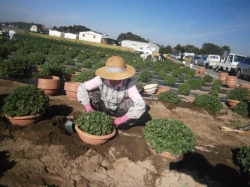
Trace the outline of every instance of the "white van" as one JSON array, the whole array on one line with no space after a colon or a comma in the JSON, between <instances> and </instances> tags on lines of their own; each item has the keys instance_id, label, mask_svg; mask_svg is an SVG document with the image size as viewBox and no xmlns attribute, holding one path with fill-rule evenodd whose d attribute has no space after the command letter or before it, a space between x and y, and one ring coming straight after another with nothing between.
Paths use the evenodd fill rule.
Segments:
<instances>
[{"instance_id":1,"label":"white van","mask_svg":"<svg viewBox=\"0 0 250 187\"><path fill-rule=\"evenodd\" d=\"M209 68L211 69L215 66L213 65L217 65L215 64L220 62L220 56L218 55L209 54L207 57L207 59L206 59L209 64Z\"/></svg>"}]
</instances>

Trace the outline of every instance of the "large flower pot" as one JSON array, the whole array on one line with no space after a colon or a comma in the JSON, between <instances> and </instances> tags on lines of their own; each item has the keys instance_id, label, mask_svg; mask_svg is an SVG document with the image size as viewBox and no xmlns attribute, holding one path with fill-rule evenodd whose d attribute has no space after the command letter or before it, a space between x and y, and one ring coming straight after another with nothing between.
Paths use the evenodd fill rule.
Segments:
<instances>
[{"instance_id":1,"label":"large flower pot","mask_svg":"<svg viewBox=\"0 0 250 187\"><path fill-rule=\"evenodd\" d=\"M108 135L100 136L93 135L86 133L79 128L77 124L75 126L75 130L76 130L81 140L88 144L94 145L98 145L106 143L106 142L114 136L115 136L116 133L116 129L114 129L112 133Z\"/></svg>"},{"instance_id":2,"label":"large flower pot","mask_svg":"<svg viewBox=\"0 0 250 187\"><path fill-rule=\"evenodd\" d=\"M182 154L178 155L175 156L170 154L169 152L165 152L158 154L156 153L154 149L151 148L149 143L147 142L146 142L148 146L151 153L155 155L158 155L173 161L179 160L182 156Z\"/></svg>"},{"instance_id":3,"label":"large flower pot","mask_svg":"<svg viewBox=\"0 0 250 187\"><path fill-rule=\"evenodd\" d=\"M158 89L156 93L156 95L158 95L163 92L169 91L171 89L169 87L163 86L159 88Z\"/></svg>"},{"instance_id":4,"label":"large flower pot","mask_svg":"<svg viewBox=\"0 0 250 187\"><path fill-rule=\"evenodd\" d=\"M239 102L240 104L240 101L236 100L228 99L227 102L230 108L232 108L236 107Z\"/></svg>"},{"instance_id":5,"label":"large flower pot","mask_svg":"<svg viewBox=\"0 0 250 187\"><path fill-rule=\"evenodd\" d=\"M30 125L40 120L42 116L43 113L35 115L22 116L18 116L10 117L6 115L5 114L6 119L7 117L11 123L16 125L25 126Z\"/></svg>"},{"instance_id":6,"label":"large flower pot","mask_svg":"<svg viewBox=\"0 0 250 187\"><path fill-rule=\"evenodd\" d=\"M44 90L44 92L45 94L50 96L55 95L60 86L60 78L56 76L39 76L38 78L37 76L37 80L36 84L37 88Z\"/></svg>"},{"instance_id":7,"label":"large flower pot","mask_svg":"<svg viewBox=\"0 0 250 187\"><path fill-rule=\"evenodd\" d=\"M220 72L219 75L219 80L221 80L223 84L226 84L226 79L228 75L228 73L226 72Z\"/></svg>"},{"instance_id":8,"label":"large flower pot","mask_svg":"<svg viewBox=\"0 0 250 187\"><path fill-rule=\"evenodd\" d=\"M235 88L237 85L237 77L235 76L227 76L226 79L226 86L229 88Z\"/></svg>"},{"instance_id":9,"label":"large flower pot","mask_svg":"<svg viewBox=\"0 0 250 187\"><path fill-rule=\"evenodd\" d=\"M200 74L204 74L205 70L205 67L203 66L198 68L200 69L198 70Z\"/></svg>"},{"instance_id":10,"label":"large flower pot","mask_svg":"<svg viewBox=\"0 0 250 187\"><path fill-rule=\"evenodd\" d=\"M66 92L67 97L72 100L77 100L77 90L79 86L81 83L79 82L65 82L64 85L64 89Z\"/></svg>"},{"instance_id":11,"label":"large flower pot","mask_svg":"<svg viewBox=\"0 0 250 187\"><path fill-rule=\"evenodd\" d=\"M244 88L248 88L250 91L250 84L248 83L240 83L239 87Z\"/></svg>"}]
</instances>

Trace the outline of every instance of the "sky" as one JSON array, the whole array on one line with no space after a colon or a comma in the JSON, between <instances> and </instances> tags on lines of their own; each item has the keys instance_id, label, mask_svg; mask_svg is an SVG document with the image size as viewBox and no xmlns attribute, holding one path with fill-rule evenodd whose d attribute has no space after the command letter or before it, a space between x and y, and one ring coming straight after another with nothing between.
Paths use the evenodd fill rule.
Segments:
<instances>
[{"instance_id":1,"label":"sky","mask_svg":"<svg viewBox=\"0 0 250 187\"><path fill-rule=\"evenodd\" d=\"M122 33L130 32L159 45L174 47L179 44L182 46L189 45L193 45L201 49L203 43L212 43L219 46L229 46L232 53L250 56L250 0L0 0L0 22L16 22L20 21L25 22L42 24L50 28L64 26L82 25L94 31L98 31L115 39Z\"/></svg>"}]
</instances>

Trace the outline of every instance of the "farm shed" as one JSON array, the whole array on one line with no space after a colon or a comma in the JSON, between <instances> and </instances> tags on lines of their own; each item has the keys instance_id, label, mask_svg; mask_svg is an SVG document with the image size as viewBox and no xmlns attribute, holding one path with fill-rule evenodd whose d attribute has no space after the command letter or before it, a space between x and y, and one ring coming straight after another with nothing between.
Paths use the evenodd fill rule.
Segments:
<instances>
[{"instance_id":1,"label":"farm shed","mask_svg":"<svg viewBox=\"0 0 250 187\"><path fill-rule=\"evenodd\" d=\"M143 42L134 41L130 40L124 40L121 42L121 46L124 47L136 49L137 48L144 48L149 47L153 50L151 51L158 52L159 52L159 46L158 46L155 44Z\"/></svg>"},{"instance_id":2,"label":"farm shed","mask_svg":"<svg viewBox=\"0 0 250 187\"><path fill-rule=\"evenodd\" d=\"M118 40L116 40L108 36L103 35L101 41L101 43L112 45L117 45L118 44Z\"/></svg>"},{"instance_id":3,"label":"farm shed","mask_svg":"<svg viewBox=\"0 0 250 187\"><path fill-rule=\"evenodd\" d=\"M64 37L64 33L54 30L49 30L49 35L52 36L60 37Z\"/></svg>"},{"instance_id":4,"label":"farm shed","mask_svg":"<svg viewBox=\"0 0 250 187\"><path fill-rule=\"evenodd\" d=\"M103 34L96 33L92 31L87 31L83 32L79 32L79 40L82 40L92 42L101 43L102 35Z\"/></svg>"},{"instance_id":5,"label":"farm shed","mask_svg":"<svg viewBox=\"0 0 250 187\"><path fill-rule=\"evenodd\" d=\"M33 25L30 27L30 31L33 32L37 32L37 26L35 25Z\"/></svg>"},{"instance_id":6,"label":"farm shed","mask_svg":"<svg viewBox=\"0 0 250 187\"><path fill-rule=\"evenodd\" d=\"M64 38L75 39L79 38L78 37L78 35L70 33L64 33Z\"/></svg>"}]
</instances>

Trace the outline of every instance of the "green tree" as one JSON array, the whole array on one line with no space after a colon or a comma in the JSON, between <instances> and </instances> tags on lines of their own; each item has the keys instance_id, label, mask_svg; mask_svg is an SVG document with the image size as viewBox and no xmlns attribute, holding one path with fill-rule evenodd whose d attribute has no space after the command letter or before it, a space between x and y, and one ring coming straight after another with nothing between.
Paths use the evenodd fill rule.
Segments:
<instances>
[{"instance_id":1,"label":"green tree","mask_svg":"<svg viewBox=\"0 0 250 187\"><path fill-rule=\"evenodd\" d=\"M220 46L210 43L205 43L201 46L203 47L200 49L201 54L210 54L221 55L219 54L221 53Z\"/></svg>"},{"instance_id":2,"label":"green tree","mask_svg":"<svg viewBox=\"0 0 250 187\"><path fill-rule=\"evenodd\" d=\"M181 52L181 47L182 47L179 43L175 48L174 46L175 51L179 53Z\"/></svg>"},{"instance_id":3,"label":"green tree","mask_svg":"<svg viewBox=\"0 0 250 187\"><path fill-rule=\"evenodd\" d=\"M220 48L220 55L223 56L224 52L230 53L231 51L230 47L228 46L223 46L221 47Z\"/></svg>"},{"instance_id":4,"label":"green tree","mask_svg":"<svg viewBox=\"0 0 250 187\"><path fill-rule=\"evenodd\" d=\"M144 42L148 43L148 40L150 39L145 40L147 39L141 37L141 36L136 35L130 32L126 32L128 33L122 33L118 36L117 40L121 41L124 40L130 40Z\"/></svg>"}]
</instances>

